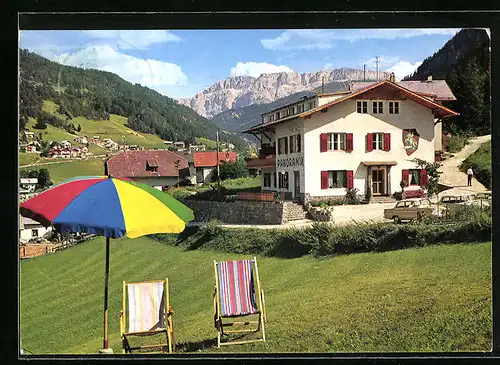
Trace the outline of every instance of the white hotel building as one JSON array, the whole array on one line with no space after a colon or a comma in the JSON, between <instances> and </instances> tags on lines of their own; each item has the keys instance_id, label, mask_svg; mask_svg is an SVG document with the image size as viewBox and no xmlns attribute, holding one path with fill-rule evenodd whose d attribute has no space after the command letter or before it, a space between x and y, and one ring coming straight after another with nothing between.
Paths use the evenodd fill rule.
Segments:
<instances>
[{"instance_id":1,"label":"white hotel building","mask_svg":"<svg viewBox=\"0 0 500 365\"><path fill-rule=\"evenodd\" d=\"M459 114L441 104L445 100L456 100L445 81L429 79L425 81L406 81L354 82L349 85L349 90L333 93L326 93L300 99L296 102L263 114L261 123L244 131L257 137L262 142L259 158L248 160L248 168L261 168L262 190L284 193L286 199L304 199L305 193L312 199L345 196L347 188L357 188L359 195L364 196L370 188L373 196L390 196L397 191L401 191L400 182L404 179L408 184L407 190L421 189L427 178L425 170L421 171L411 160L417 158L432 162L442 149L442 121Z\"/></svg>"}]
</instances>

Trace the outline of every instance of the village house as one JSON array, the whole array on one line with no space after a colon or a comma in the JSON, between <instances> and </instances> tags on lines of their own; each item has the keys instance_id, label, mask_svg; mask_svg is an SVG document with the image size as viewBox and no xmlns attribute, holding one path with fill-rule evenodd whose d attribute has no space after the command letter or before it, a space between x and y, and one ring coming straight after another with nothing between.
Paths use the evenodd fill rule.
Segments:
<instances>
[{"instance_id":1,"label":"village house","mask_svg":"<svg viewBox=\"0 0 500 365\"><path fill-rule=\"evenodd\" d=\"M177 151L181 152L185 150L185 142L181 141L177 141L173 143L174 147L178 148L177 149Z\"/></svg>"},{"instance_id":2,"label":"village house","mask_svg":"<svg viewBox=\"0 0 500 365\"><path fill-rule=\"evenodd\" d=\"M89 142L86 136L78 136L75 140L77 143L86 144Z\"/></svg>"},{"instance_id":3,"label":"village house","mask_svg":"<svg viewBox=\"0 0 500 365\"><path fill-rule=\"evenodd\" d=\"M28 143L20 144L19 147L21 152L32 153L40 153L40 148L41 146L39 142L37 141L31 141Z\"/></svg>"},{"instance_id":4,"label":"village house","mask_svg":"<svg viewBox=\"0 0 500 365\"><path fill-rule=\"evenodd\" d=\"M207 183L211 182L216 171L217 165L227 162L236 162L237 156L236 152L225 152L208 151L204 152L193 152L193 163L196 170L196 183Z\"/></svg>"},{"instance_id":5,"label":"village house","mask_svg":"<svg viewBox=\"0 0 500 365\"><path fill-rule=\"evenodd\" d=\"M189 145L189 149L191 152L200 151L206 151L206 145L202 144L198 145Z\"/></svg>"},{"instance_id":6,"label":"village house","mask_svg":"<svg viewBox=\"0 0 500 365\"><path fill-rule=\"evenodd\" d=\"M43 237L48 232L52 231L52 227L45 227L40 223L32 219L25 217L20 216L19 226L20 232L19 238L21 243L23 243Z\"/></svg>"},{"instance_id":7,"label":"village house","mask_svg":"<svg viewBox=\"0 0 500 365\"><path fill-rule=\"evenodd\" d=\"M71 142L67 141L68 140L64 140L60 142L59 141L59 145L63 148L67 148L68 149L72 147L72 146Z\"/></svg>"},{"instance_id":8,"label":"village house","mask_svg":"<svg viewBox=\"0 0 500 365\"><path fill-rule=\"evenodd\" d=\"M403 82L396 83L393 78L375 83L351 83L347 90L304 97L293 103L263 114L261 123L244 131L256 136L261 142L259 157L247 160L247 167L261 169L262 179L262 190L282 193L285 199L321 199L345 196L347 189L353 188L358 189L358 195L363 199L367 195L389 197L394 193L401 190L400 184L403 179L408 186L405 190L414 191L413 195L421 194L420 186L426 186L427 172L418 168L411 160L417 158L431 162L435 161L436 151L442 151L442 124L447 118L459 114L442 105L442 101L456 99L444 80L434 80Z\"/></svg>"},{"instance_id":9,"label":"village house","mask_svg":"<svg viewBox=\"0 0 500 365\"><path fill-rule=\"evenodd\" d=\"M35 136L35 133L30 131L24 131L24 133L25 137L29 140L33 140Z\"/></svg>"},{"instance_id":10,"label":"village house","mask_svg":"<svg viewBox=\"0 0 500 365\"><path fill-rule=\"evenodd\" d=\"M186 158L174 152L166 150L136 150L132 151L126 151L120 152L108 159L105 163L105 175L111 175L118 178L126 177L159 189L177 184L189 177L189 170Z\"/></svg>"},{"instance_id":11,"label":"village house","mask_svg":"<svg viewBox=\"0 0 500 365\"><path fill-rule=\"evenodd\" d=\"M20 178L20 182L19 191L20 194L25 194L32 193L36 190L36 186L38 183L38 179L36 178Z\"/></svg>"}]
</instances>

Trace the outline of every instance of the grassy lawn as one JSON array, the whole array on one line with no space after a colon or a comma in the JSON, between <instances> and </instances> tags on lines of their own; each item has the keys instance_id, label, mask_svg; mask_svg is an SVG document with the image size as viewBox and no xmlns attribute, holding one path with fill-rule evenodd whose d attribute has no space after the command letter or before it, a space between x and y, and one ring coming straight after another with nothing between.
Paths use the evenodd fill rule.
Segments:
<instances>
[{"instance_id":1,"label":"grassy lawn","mask_svg":"<svg viewBox=\"0 0 500 365\"><path fill-rule=\"evenodd\" d=\"M104 175L104 161L100 158L93 158L95 159L81 160L73 160L50 164L28 167L30 169L35 169L46 168L49 172L52 181L56 184L69 178L77 176L100 175Z\"/></svg>"},{"instance_id":2,"label":"grassy lawn","mask_svg":"<svg viewBox=\"0 0 500 365\"><path fill-rule=\"evenodd\" d=\"M491 142L486 142L479 147L473 154L466 158L462 164L461 164L460 168L464 173L470 166L473 170L475 176L486 188L491 189L492 185L492 171L491 162L492 158L491 151Z\"/></svg>"},{"instance_id":3,"label":"grassy lawn","mask_svg":"<svg viewBox=\"0 0 500 365\"><path fill-rule=\"evenodd\" d=\"M195 140L196 144L204 144L207 148L209 150L214 150L218 147L215 146L217 145L216 141L213 141L209 139L200 137L196 137Z\"/></svg>"},{"instance_id":4,"label":"grassy lawn","mask_svg":"<svg viewBox=\"0 0 500 365\"><path fill-rule=\"evenodd\" d=\"M265 343L228 346L218 349L210 346L202 352L305 352L490 351L492 334L491 283L491 242L486 243L445 245L380 253L360 254L321 259L306 257L295 259L259 258L259 273L265 290L268 318ZM102 316L105 245L103 238L98 238L64 251L22 262L20 266L20 331L21 347L32 353L96 353L102 345ZM174 310L175 336L179 351L194 350L201 343L210 343L217 335L213 327L212 296L214 284L213 259L238 259L244 256L210 251L186 251L179 247L166 245L147 238L112 240L110 252L109 315L109 342L115 353L120 352L119 318L122 298L122 281L169 278L171 299Z\"/></svg>"},{"instance_id":5,"label":"grassy lawn","mask_svg":"<svg viewBox=\"0 0 500 365\"><path fill-rule=\"evenodd\" d=\"M101 139L105 138L109 138L120 144L124 143L131 145L138 145L143 146L146 148L165 148L165 145L162 139L157 136L145 133L137 132L127 127L126 128L127 118L125 117L112 114L109 121L101 121L89 120L82 117L78 117L71 120L71 121L76 127L79 123L82 129L79 135L86 135L90 137L94 135L99 135Z\"/></svg>"},{"instance_id":6,"label":"grassy lawn","mask_svg":"<svg viewBox=\"0 0 500 365\"><path fill-rule=\"evenodd\" d=\"M67 132L63 129L57 128L48 124L46 130L41 130L33 128L36 123L36 119L30 117L25 127L36 134L37 138L41 132L43 140L48 141L60 141L67 140L73 142L77 135L73 135Z\"/></svg>"},{"instance_id":7,"label":"grassy lawn","mask_svg":"<svg viewBox=\"0 0 500 365\"><path fill-rule=\"evenodd\" d=\"M37 153L31 153L19 152L19 164L20 166L24 165L28 165L33 163L40 158L39 154Z\"/></svg>"}]
</instances>

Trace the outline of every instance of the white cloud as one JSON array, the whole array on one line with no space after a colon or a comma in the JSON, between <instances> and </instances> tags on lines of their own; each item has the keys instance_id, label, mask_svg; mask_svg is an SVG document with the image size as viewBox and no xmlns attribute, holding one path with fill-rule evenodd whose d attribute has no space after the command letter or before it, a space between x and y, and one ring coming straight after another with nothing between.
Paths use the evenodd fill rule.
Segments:
<instances>
[{"instance_id":1,"label":"white cloud","mask_svg":"<svg viewBox=\"0 0 500 365\"><path fill-rule=\"evenodd\" d=\"M179 65L150 59L143 59L124 54L112 47L104 45L95 45L86 47L74 53L64 53L56 57L52 57L53 60L62 64L67 65L90 69L95 69L112 72L118 75L129 82L136 83L146 86L161 92L162 88L167 85L183 85L187 83L187 78Z\"/></svg>"},{"instance_id":2,"label":"white cloud","mask_svg":"<svg viewBox=\"0 0 500 365\"><path fill-rule=\"evenodd\" d=\"M423 63L421 62L416 62L412 64L412 63L405 61L400 61L389 68L385 71L392 72L394 72L395 75L398 80L410 75L412 73Z\"/></svg>"},{"instance_id":3,"label":"white cloud","mask_svg":"<svg viewBox=\"0 0 500 365\"><path fill-rule=\"evenodd\" d=\"M182 42L181 38L174 34L166 30L90 30L88 31L82 31L84 35L94 39L102 40L106 40L106 42L114 44L121 49L146 49L151 45L156 43L177 42Z\"/></svg>"},{"instance_id":4,"label":"white cloud","mask_svg":"<svg viewBox=\"0 0 500 365\"><path fill-rule=\"evenodd\" d=\"M235 67L232 67L230 73L231 76L248 76L257 77L264 73L293 72L293 70L287 66L283 65L277 65L261 62L245 62L247 63L238 62Z\"/></svg>"},{"instance_id":5,"label":"white cloud","mask_svg":"<svg viewBox=\"0 0 500 365\"><path fill-rule=\"evenodd\" d=\"M425 35L455 35L459 29L452 29L443 28L439 29L350 29L328 30L311 29L307 30L288 30L282 33L278 37L267 39L261 39L261 44L265 49L276 50L305 49L329 49L335 46L335 42L340 40L355 41L365 39L384 39L407 38Z\"/></svg>"},{"instance_id":6,"label":"white cloud","mask_svg":"<svg viewBox=\"0 0 500 365\"><path fill-rule=\"evenodd\" d=\"M330 70L332 67L333 66L332 63L327 63L323 66L323 70Z\"/></svg>"}]
</instances>

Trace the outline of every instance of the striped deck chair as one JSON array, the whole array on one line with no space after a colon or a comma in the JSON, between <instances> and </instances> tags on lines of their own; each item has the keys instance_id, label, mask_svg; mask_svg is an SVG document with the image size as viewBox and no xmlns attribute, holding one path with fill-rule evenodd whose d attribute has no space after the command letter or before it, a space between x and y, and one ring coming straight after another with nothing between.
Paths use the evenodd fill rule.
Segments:
<instances>
[{"instance_id":1,"label":"striped deck chair","mask_svg":"<svg viewBox=\"0 0 500 365\"><path fill-rule=\"evenodd\" d=\"M264 323L266 323L266 317L264 295L259 278L256 257L252 260L226 261L214 262L216 284L214 294L214 317L215 327L218 332L218 348L222 345L236 344L240 344L259 341L265 341L265 334ZM244 333L247 332L261 332L260 338L242 341L229 341L221 342L221 337L230 333ZM226 330L225 327L238 326L243 329ZM244 316L247 320L237 322L233 319ZM258 296L258 304L256 300L256 291ZM255 268L255 280L254 277L254 266Z\"/></svg>"},{"instance_id":2,"label":"striped deck chair","mask_svg":"<svg viewBox=\"0 0 500 365\"><path fill-rule=\"evenodd\" d=\"M129 282L123 281L123 309L120 314L120 329L122 341L122 353L129 353L138 350L142 351L146 350L150 353L165 353L168 347L168 352L172 354L173 340L173 321L172 317L173 313L169 303L169 296L168 279L163 280L158 280L139 282ZM134 336L142 337L147 336L155 336L156 341L158 342L158 334L166 334L165 340L160 343L149 344L132 347L128 338ZM128 317L128 330L126 327Z\"/></svg>"}]
</instances>

